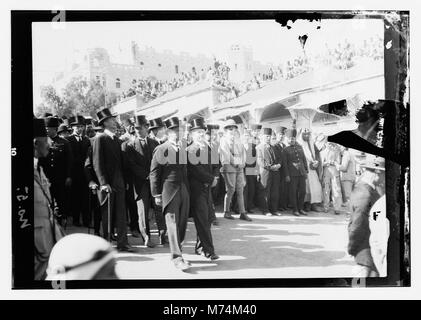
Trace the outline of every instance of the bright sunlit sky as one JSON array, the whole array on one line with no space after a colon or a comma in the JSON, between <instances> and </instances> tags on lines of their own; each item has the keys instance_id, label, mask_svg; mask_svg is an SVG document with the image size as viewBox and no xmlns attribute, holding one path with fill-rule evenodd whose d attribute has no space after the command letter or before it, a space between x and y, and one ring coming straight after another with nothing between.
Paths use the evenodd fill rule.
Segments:
<instances>
[{"instance_id":1,"label":"bright sunlit sky","mask_svg":"<svg viewBox=\"0 0 421 320\"><path fill-rule=\"evenodd\" d=\"M145 45L150 46L159 51L169 49L176 53L184 51L191 54L202 53L210 57L214 55L218 58L224 60L229 46L233 44L247 45L252 47L254 59L263 63L271 62L276 64L299 55L303 52L297 37L306 33L309 37L306 44L306 51L311 54L322 49L327 42L331 47L347 38L349 42L360 42L376 35L383 37L383 24L381 20L356 20L324 20L320 23L298 20L293 24L291 29L283 28L273 20L207 21L153 21L125 22L66 22L64 28L58 28L49 22L33 23L33 60L34 82L34 103L38 104L41 100L39 92L40 85L51 83L54 74L63 70L79 57L85 54L87 48L102 47L108 50L112 62L121 63L131 63L130 48L131 41L136 41L140 46ZM315 29L318 25L322 26L319 30Z\"/></svg>"}]
</instances>

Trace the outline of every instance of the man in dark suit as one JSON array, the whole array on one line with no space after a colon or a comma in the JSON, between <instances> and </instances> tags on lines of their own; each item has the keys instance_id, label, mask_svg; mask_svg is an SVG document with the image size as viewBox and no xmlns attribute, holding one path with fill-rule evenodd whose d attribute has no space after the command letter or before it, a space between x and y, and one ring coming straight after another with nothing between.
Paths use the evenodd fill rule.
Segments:
<instances>
[{"instance_id":1,"label":"man in dark suit","mask_svg":"<svg viewBox=\"0 0 421 320\"><path fill-rule=\"evenodd\" d=\"M59 125L59 119L54 117L44 118L47 134L51 140L50 151L47 157L41 158L39 162L51 184L50 192L53 198L56 202L59 212L59 222L65 225L70 211L70 200L69 193L72 183L72 151L68 141L58 136L57 132Z\"/></svg>"},{"instance_id":2,"label":"man in dark suit","mask_svg":"<svg viewBox=\"0 0 421 320\"><path fill-rule=\"evenodd\" d=\"M259 132L262 127L260 124L253 124L249 127L251 128L250 137L250 143L247 143L247 157L245 170L246 180L246 186L244 189L244 199L246 211L249 213L256 213L255 208L259 205L261 205L261 198L259 202L258 195L258 183L257 179L258 173L257 161L256 163L257 153L256 148L259 143L258 136Z\"/></svg>"},{"instance_id":3,"label":"man in dark suit","mask_svg":"<svg viewBox=\"0 0 421 320\"><path fill-rule=\"evenodd\" d=\"M126 230L126 226L125 183L124 171L125 173L123 154L120 143L115 135L117 128L117 123L113 114L107 109L103 109L97 113L99 124L104 127L104 133L99 134L93 141L93 161L94 169L100 185L98 196L101 207L104 238L108 238L108 210L110 210L110 220L115 222L117 233L117 250L122 251L130 252L134 250L129 246ZM110 197L110 208L108 208L108 197ZM110 228L112 233L114 231Z\"/></svg>"},{"instance_id":4,"label":"man in dark suit","mask_svg":"<svg viewBox=\"0 0 421 320\"><path fill-rule=\"evenodd\" d=\"M262 137L262 143L257 148L257 163L259 167L259 175L258 179L260 192L263 196L264 201L263 206L263 214L270 216L271 215L277 216L281 214L277 212L279 199L277 193L279 190L279 170L282 166L277 161L274 149L271 145L272 129L270 128L263 128Z\"/></svg>"},{"instance_id":5,"label":"man in dark suit","mask_svg":"<svg viewBox=\"0 0 421 320\"><path fill-rule=\"evenodd\" d=\"M144 240L146 246L154 247L151 239L149 217L149 211L151 204L151 199L149 175L153 152L157 144L154 140L147 136L148 132L148 123L146 119L142 114L136 117L135 127L136 135L132 140L127 141L122 147L128 163L128 172L133 178L135 195L135 199L137 203L138 212L138 216L136 221L139 231ZM164 244L165 227L165 223L163 220L162 213L160 213L160 217L157 217L157 222L159 233L159 240L160 244Z\"/></svg>"},{"instance_id":6,"label":"man in dark suit","mask_svg":"<svg viewBox=\"0 0 421 320\"><path fill-rule=\"evenodd\" d=\"M188 177L191 190L190 201L191 210L197 232L197 239L195 249L195 253L210 259L215 260L219 258L215 253L211 232L211 228L210 213L212 209L211 192L211 188L217 185L218 179L218 172L213 170L210 147L204 142L205 127L203 118L198 118L190 121L190 131L193 142L187 149L188 161Z\"/></svg>"},{"instance_id":7,"label":"man in dark suit","mask_svg":"<svg viewBox=\"0 0 421 320\"><path fill-rule=\"evenodd\" d=\"M88 137L84 135L85 125L85 120L83 116L78 115L69 119L70 124L73 129L73 134L68 138L72 151L73 156L72 177L72 190L71 194L72 204L73 225L80 226L80 215L82 214L83 225L88 228L90 220L88 209L89 196L88 183L86 180L84 173L84 168L88 150L90 145L90 141Z\"/></svg>"},{"instance_id":8,"label":"man in dark suit","mask_svg":"<svg viewBox=\"0 0 421 320\"><path fill-rule=\"evenodd\" d=\"M279 200L278 209L281 211L286 211L288 203L288 197L289 183L286 182L287 171L286 156L285 151L286 145L284 142L286 127L282 127L275 128L277 142L275 146L275 150L277 155L281 160L280 178L279 191Z\"/></svg>"},{"instance_id":9,"label":"man in dark suit","mask_svg":"<svg viewBox=\"0 0 421 320\"><path fill-rule=\"evenodd\" d=\"M149 121L149 135L151 139L152 139L159 145L163 143L167 140L166 129L165 125L160 117Z\"/></svg>"},{"instance_id":10,"label":"man in dark suit","mask_svg":"<svg viewBox=\"0 0 421 320\"><path fill-rule=\"evenodd\" d=\"M168 140L156 148L153 155L150 174L151 193L157 206L162 208L167 227L172 260L176 268L184 271L190 268L190 263L184 260L182 256L181 247L185 235L190 207L190 198L188 189L187 166L187 161L185 152L180 142L183 135L179 119L174 117L164 122L168 130Z\"/></svg>"},{"instance_id":11,"label":"man in dark suit","mask_svg":"<svg viewBox=\"0 0 421 320\"><path fill-rule=\"evenodd\" d=\"M289 146L285 148L286 164L287 172L286 181L290 182L291 196L291 204L293 208L293 214L296 216L308 214L304 212L304 202L306 191L306 180L308 172L308 164L302 147L296 141L296 136L297 134L296 129L289 129L285 132L287 137Z\"/></svg>"}]
</instances>

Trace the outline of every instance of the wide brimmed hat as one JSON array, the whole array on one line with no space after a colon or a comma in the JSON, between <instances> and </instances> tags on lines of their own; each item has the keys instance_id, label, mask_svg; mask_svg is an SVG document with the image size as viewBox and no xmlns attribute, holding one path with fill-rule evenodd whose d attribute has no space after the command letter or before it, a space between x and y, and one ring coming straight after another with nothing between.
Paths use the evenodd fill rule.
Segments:
<instances>
[{"instance_id":1,"label":"wide brimmed hat","mask_svg":"<svg viewBox=\"0 0 421 320\"><path fill-rule=\"evenodd\" d=\"M49 117L44 119L45 125L45 127L54 128L58 128L60 126L60 122L58 118L56 117Z\"/></svg>"},{"instance_id":2,"label":"wide brimmed hat","mask_svg":"<svg viewBox=\"0 0 421 320\"><path fill-rule=\"evenodd\" d=\"M286 137L296 137L297 135L297 130L295 129L287 129L285 132Z\"/></svg>"},{"instance_id":3,"label":"wide brimmed hat","mask_svg":"<svg viewBox=\"0 0 421 320\"><path fill-rule=\"evenodd\" d=\"M149 124L145 116L143 115L137 115L135 118L135 122L134 127L138 127L147 125Z\"/></svg>"},{"instance_id":4,"label":"wide brimmed hat","mask_svg":"<svg viewBox=\"0 0 421 320\"><path fill-rule=\"evenodd\" d=\"M385 159L380 157L371 157L364 162L360 164L360 167L367 168L365 169L380 170L385 171Z\"/></svg>"},{"instance_id":5,"label":"wide brimmed hat","mask_svg":"<svg viewBox=\"0 0 421 320\"><path fill-rule=\"evenodd\" d=\"M86 123L86 122L84 117L80 115L76 115L78 116L72 117L69 118L69 122L71 126L78 125L85 125Z\"/></svg>"},{"instance_id":6,"label":"wide brimmed hat","mask_svg":"<svg viewBox=\"0 0 421 320\"><path fill-rule=\"evenodd\" d=\"M251 130L260 130L262 129L262 125L260 124L251 124L250 127Z\"/></svg>"},{"instance_id":7,"label":"wide brimmed hat","mask_svg":"<svg viewBox=\"0 0 421 320\"><path fill-rule=\"evenodd\" d=\"M228 119L225 123L224 128L225 129L232 127L234 127L238 129L238 126L236 122L234 122L236 121L232 119Z\"/></svg>"},{"instance_id":8,"label":"wide brimmed hat","mask_svg":"<svg viewBox=\"0 0 421 320\"><path fill-rule=\"evenodd\" d=\"M204 119L202 118L196 118L189 121L190 126L190 130L201 129L206 130L206 127L204 123Z\"/></svg>"},{"instance_id":9,"label":"wide brimmed hat","mask_svg":"<svg viewBox=\"0 0 421 320\"><path fill-rule=\"evenodd\" d=\"M98 124L101 125L102 125L104 121L110 118L118 116L116 115L118 114L114 114L107 108L105 108L101 110L97 113L98 120Z\"/></svg>"},{"instance_id":10,"label":"wide brimmed hat","mask_svg":"<svg viewBox=\"0 0 421 320\"><path fill-rule=\"evenodd\" d=\"M72 130L65 124L61 124L58 128L57 133L59 134L63 132L71 132Z\"/></svg>"},{"instance_id":11,"label":"wide brimmed hat","mask_svg":"<svg viewBox=\"0 0 421 320\"><path fill-rule=\"evenodd\" d=\"M168 129L172 129L180 126L180 121L178 117L172 117L170 118L165 121L165 125Z\"/></svg>"},{"instance_id":12,"label":"wide brimmed hat","mask_svg":"<svg viewBox=\"0 0 421 320\"><path fill-rule=\"evenodd\" d=\"M264 135L272 135L272 128L263 128L262 133Z\"/></svg>"},{"instance_id":13,"label":"wide brimmed hat","mask_svg":"<svg viewBox=\"0 0 421 320\"><path fill-rule=\"evenodd\" d=\"M162 120L161 118L155 118L157 119L150 120L149 123L149 130L156 129L162 127L166 126L165 125Z\"/></svg>"},{"instance_id":14,"label":"wide brimmed hat","mask_svg":"<svg viewBox=\"0 0 421 320\"><path fill-rule=\"evenodd\" d=\"M34 118L33 121L33 137L47 137L47 133L44 119Z\"/></svg>"}]
</instances>

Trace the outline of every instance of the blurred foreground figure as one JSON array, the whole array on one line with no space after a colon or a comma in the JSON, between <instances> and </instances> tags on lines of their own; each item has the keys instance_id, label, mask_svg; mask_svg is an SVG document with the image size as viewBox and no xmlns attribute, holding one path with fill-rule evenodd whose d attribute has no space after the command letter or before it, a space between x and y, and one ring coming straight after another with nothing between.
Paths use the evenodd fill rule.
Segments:
<instances>
[{"instance_id":1,"label":"blurred foreground figure","mask_svg":"<svg viewBox=\"0 0 421 320\"><path fill-rule=\"evenodd\" d=\"M370 211L376 202L385 193L385 170L384 159L380 158L367 160L361 167L365 169L351 194L350 203L352 212L350 222L348 228L349 238L348 249L348 253L354 257L357 264L355 272L355 277L375 277L379 275L378 271L374 262L370 245L370 238L371 234L370 227ZM377 220L377 216L372 218Z\"/></svg>"},{"instance_id":2,"label":"blurred foreground figure","mask_svg":"<svg viewBox=\"0 0 421 320\"><path fill-rule=\"evenodd\" d=\"M114 279L118 279L115 270L115 251L107 241L97 236L77 233L66 236L55 245L51 253L48 264L47 275L47 280L91 280Z\"/></svg>"}]
</instances>

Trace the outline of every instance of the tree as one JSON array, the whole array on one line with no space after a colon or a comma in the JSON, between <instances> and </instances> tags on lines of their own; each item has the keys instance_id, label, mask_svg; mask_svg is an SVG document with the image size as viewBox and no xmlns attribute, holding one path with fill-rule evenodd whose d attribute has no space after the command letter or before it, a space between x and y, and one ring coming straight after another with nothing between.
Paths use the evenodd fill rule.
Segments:
<instances>
[{"instance_id":1,"label":"tree","mask_svg":"<svg viewBox=\"0 0 421 320\"><path fill-rule=\"evenodd\" d=\"M46 106L44 103L41 103L36 106L35 111L34 113L37 118L42 117L43 117L44 114L48 112L51 112L51 108Z\"/></svg>"},{"instance_id":2,"label":"tree","mask_svg":"<svg viewBox=\"0 0 421 320\"><path fill-rule=\"evenodd\" d=\"M43 112L51 112L52 114L56 114L60 116L63 116L64 102L62 98L58 95L54 87L50 85L46 85L48 86L41 86L41 96L43 99L42 108L46 110Z\"/></svg>"}]
</instances>

